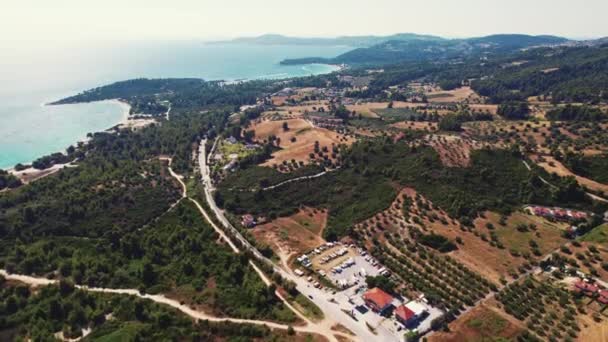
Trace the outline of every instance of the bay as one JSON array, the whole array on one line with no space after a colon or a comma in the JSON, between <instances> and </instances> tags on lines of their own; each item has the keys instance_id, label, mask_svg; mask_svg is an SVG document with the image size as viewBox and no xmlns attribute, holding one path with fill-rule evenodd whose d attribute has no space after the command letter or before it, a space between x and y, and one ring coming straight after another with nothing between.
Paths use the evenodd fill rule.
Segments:
<instances>
[{"instance_id":1,"label":"bay","mask_svg":"<svg viewBox=\"0 0 608 342\"><path fill-rule=\"evenodd\" d=\"M198 41L175 41L169 42L148 41L144 42L100 42L69 45L22 46L7 50L0 63L0 151L0 168L9 168L18 163L28 163L43 155L64 150L69 146L85 138L87 133L105 130L120 122L124 115L124 108L115 102L110 102L57 106L45 106L45 104L90 88L132 78L194 77L209 80L233 80L274 79L322 74L334 71L337 67L326 65L284 66L278 64L282 59L314 56L333 57L349 50L347 46L309 46L226 44L208 44Z\"/></svg>"}]
</instances>

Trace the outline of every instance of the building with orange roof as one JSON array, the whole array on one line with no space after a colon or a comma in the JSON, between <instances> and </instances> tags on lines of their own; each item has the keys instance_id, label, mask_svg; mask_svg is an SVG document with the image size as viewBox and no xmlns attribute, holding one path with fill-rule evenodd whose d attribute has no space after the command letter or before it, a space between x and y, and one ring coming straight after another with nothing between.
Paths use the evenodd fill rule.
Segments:
<instances>
[{"instance_id":1,"label":"building with orange roof","mask_svg":"<svg viewBox=\"0 0 608 342\"><path fill-rule=\"evenodd\" d=\"M371 310L380 314L386 312L391 306L394 299L392 296L379 288L374 288L367 291L363 294L363 299L366 304Z\"/></svg>"}]
</instances>

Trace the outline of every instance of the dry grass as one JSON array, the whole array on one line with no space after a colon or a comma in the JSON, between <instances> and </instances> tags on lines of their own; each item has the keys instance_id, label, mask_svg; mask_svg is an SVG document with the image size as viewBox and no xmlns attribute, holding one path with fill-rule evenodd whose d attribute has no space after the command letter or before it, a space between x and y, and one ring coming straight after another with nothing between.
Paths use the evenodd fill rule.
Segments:
<instances>
[{"instance_id":1,"label":"dry grass","mask_svg":"<svg viewBox=\"0 0 608 342\"><path fill-rule=\"evenodd\" d=\"M429 103L461 103L466 101L472 103L481 101L481 97L473 90L469 87L461 87L449 91L439 90L434 90L426 93Z\"/></svg>"},{"instance_id":2,"label":"dry grass","mask_svg":"<svg viewBox=\"0 0 608 342\"><path fill-rule=\"evenodd\" d=\"M303 253L326 242L322 237L322 233L327 223L327 211L310 208L304 208L292 216L279 218L268 223L258 226L251 230L256 240L265 243L273 248L274 251L278 253L282 261L285 263L292 257Z\"/></svg>"},{"instance_id":3,"label":"dry grass","mask_svg":"<svg viewBox=\"0 0 608 342\"><path fill-rule=\"evenodd\" d=\"M270 136L275 136L280 139L280 144L281 150L273 153L272 158L266 161L262 166L270 166L283 163L284 161L291 162L292 159L297 161L308 162L310 153L314 153L315 142L318 142L320 148L327 147L329 156L331 157L332 146L341 144L350 145L356 140L354 138L323 128L315 127L304 119L289 119L276 121L268 120L260 121L253 124L251 128L255 131L256 139L258 142L267 141ZM286 132L283 128L283 123L287 123L289 128ZM291 140L295 137L295 141Z\"/></svg>"},{"instance_id":4,"label":"dry grass","mask_svg":"<svg viewBox=\"0 0 608 342\"><path fill-rule=\"evenodd\" d=\"M498 337L508 340L514 339L525 330L519 322L506 314L500 311L482 304L463 315L453 322L449 324L450 332L441 332L433 334L428 340L432 342L473 341L492 341Z\"/></svg>"},{"instance_id":5,"label":"dry grass","mask_svg":"<svg viewBox=\"0 0 608 342\"><path fill-rule=\"evenodd\" d=\"M418 130L427 131L437 131L438 128L438 124L434 122L409 121L402 121L391 125L391 127L394 127L400 129Z\"/></svg>"}]
</instances>

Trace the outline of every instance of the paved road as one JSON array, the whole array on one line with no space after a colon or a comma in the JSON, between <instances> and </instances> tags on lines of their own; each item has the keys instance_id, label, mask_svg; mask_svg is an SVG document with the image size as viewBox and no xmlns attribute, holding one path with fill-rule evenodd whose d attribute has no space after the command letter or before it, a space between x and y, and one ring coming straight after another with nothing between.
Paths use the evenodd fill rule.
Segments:
<instances>
[{"instance_id":1,"label":"paved road","mask_svg":"<svg viewBox=\"0 0 608 342\"><path fill-rule=\"evenodd\" d=\"M383 328L379 328L376 335L371 332L367 327L364 322L356 321L348 315L344 313L338 305L330 301L333 296L329 293L315 288L303 278L297 276L291 272L278 267L268 259L261 254L228 220L221 209L216 204L213 195L214 188L211 179L205 151L206 139L200 141L199 150L199 166L204 186L205 198L209 206L225 229L229 231L240 243L258 259L273 266L274 271L280 274L283 278L294 282L298 291L312 300L324 313L325 317L341 324L357 335L356 339L360 341L399 341L399 339Z\"/></svg>"}]
</instances>

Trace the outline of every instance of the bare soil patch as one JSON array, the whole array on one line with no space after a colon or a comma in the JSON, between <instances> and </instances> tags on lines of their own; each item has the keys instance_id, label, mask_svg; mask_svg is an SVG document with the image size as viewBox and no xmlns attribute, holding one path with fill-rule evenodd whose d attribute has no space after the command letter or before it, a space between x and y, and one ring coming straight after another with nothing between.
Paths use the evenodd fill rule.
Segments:
<instances>
[{"instance_id":1,"label":"bare soil patch","mask_svg":"<svg viewBox=\"0 0 608 342\"><path fill-rule=\"evenodd\" d=\"M323 230L325 229L327 222L327 210L314 209L305 207L297 213L288 217L282 217L262 225L260 225L251 230L256 240L267 244L273 248L285 263L293 256L301 254L326 242L322 237Z\"/></svg>"}]
</instances>

